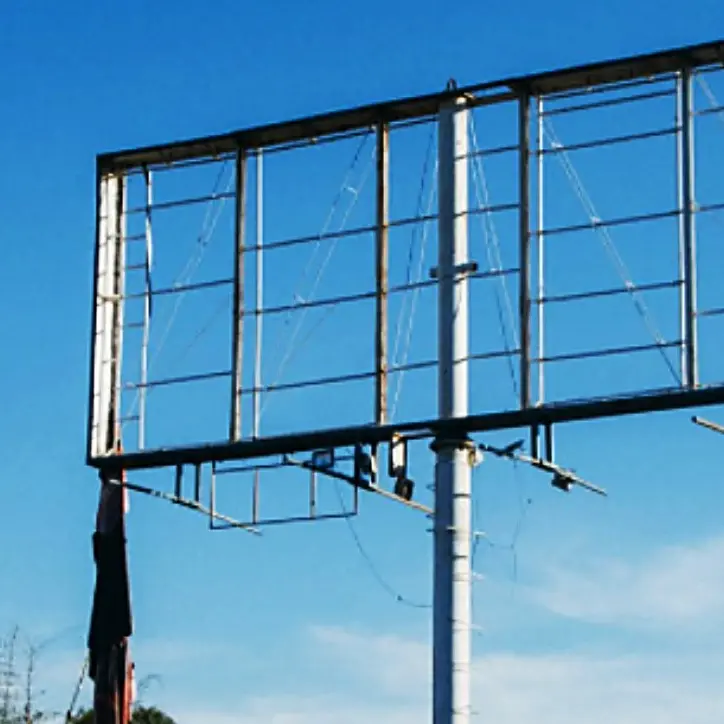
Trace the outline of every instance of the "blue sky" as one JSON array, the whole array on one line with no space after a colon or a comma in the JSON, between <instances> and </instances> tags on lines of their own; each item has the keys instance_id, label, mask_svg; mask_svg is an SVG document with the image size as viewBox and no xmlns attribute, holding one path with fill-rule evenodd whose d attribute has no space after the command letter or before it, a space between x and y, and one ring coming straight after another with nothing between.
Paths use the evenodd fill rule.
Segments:
<instances>
[{"instance_id":1,"label":"blue sky","mask_svg":"<svg viewBox=\"0 0 724 724\"><path fill-rule=\"evenodd\" d=\"M4 251L0 274L0 389L7 413L0 417L2 506L0 514L0 623L17 624L37 642L54 636L39 667L48 704L65 707L81 663L93 582L90 536L97 498L95 474L84 467L87 370L93 240L95 154L104 151L195 136L441 88L450 76L467 83L715 39L724 11L714 0L693 1L686 12L674 2L505 4L484 10L476 3L396 5L371 1L361 6L323 1L309 6L174 3L173 11L139 2L109 5L7 3L0 32L3 108L0 187ZM483 716L505 723L588 721L720 722L724 703L713 673L720 669L724 589L717 569L724 547L718 438L696 428L685 413L566 427L557 437L560 460L610 490L611 498L556 494L541 477L491 460L475 472L476 525L503 547L509 543L527 499L515 577L509 551L481 546L475 568L485 577L475 588L475 704ZM275 530L260 540L236 532L210 533L201 518L152 500L133 498L129 527L138 672L163 676L149 696L184 722L357 722L376 716L401 724L425 718L430 611L399 605L376 583L343 522ZM358 531L377 571L408 600L428 603L431 585L428 523L412 512L366 499ZM269 183L287 184L266 219L269 237L319 231L333 194L337 159L328 160L324 186L302 168L276 171L269 160ZM609 162L592 179L583 157L574 160L601 215L658 202L655 180L666 184L665 153L638 157L646 173ZM270 403L268 425L301 424L347 412L346 397ZM715 245L724 227L721 218L701 222L702 292L715 306L723 257ZM334 327L295 362L294 376L364 349ZM670 256L635 247L636 235L615 232L614 239L636 279L664 277ZM722 201L715 174L724 156L724 124L710 120L707 150L698 159L706 201ZM205 400L197 394L153 430L180 439L202 423L224 428L224 419L204 419ZM493 404L512 393L503 364L473 373L473 404ZM425 151L423 133L402 158L399 207L411 213ZM573 273L585 288L592 262L561 237L555 274L564 292ZM618 331L649 342L638 326L629 331L623 309L609 308L594 319L599 341ZM280 510L298 490L297 478L266 479L263 499ZM401 408L413 415L422 407L431 375L408 376ZM581 212L558 168L555 214L579 221ZM360 261L349 252L336 258L326 278L353 284ZM654 357L616 369L665 381L666 368ZM492 163L486 170L492 199L505 200L507 175ZM186 361L213 367L222 330ZM492 297L481 296L473 319L497 331ZM283 267L269 284L268 297L289 298L290 271ZM716 325L702 363L716 378ZM421 451L414 465L421 486L430 480L429 458ZM665 332L671 327L671 309L651 301ZM417 331L413 348L422 358L431 338ZM505 255L510 222L495 220ZM424 329L432 307L421 301L417 329ZM471 249L484 257L481 238L471 226ZM234 509L240 489L225 488L225 504ZM178 333L188 337L199 322L181 320ZM572 133L562 119L555 129L567 140ZM570 379L584 385L586 372Z\"/></svg>"}]
</instances>

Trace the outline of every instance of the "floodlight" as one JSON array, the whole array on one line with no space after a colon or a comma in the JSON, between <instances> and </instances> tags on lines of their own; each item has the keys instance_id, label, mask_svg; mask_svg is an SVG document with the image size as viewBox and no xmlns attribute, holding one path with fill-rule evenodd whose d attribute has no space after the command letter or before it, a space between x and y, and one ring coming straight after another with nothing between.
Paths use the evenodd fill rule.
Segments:
<instances>
[{"instance_id":1,"label":"floodlight","mask_svg":"<svg viewBox=\"0 0 724 724\"><path fill-rule=\"evenodd\" d=\"M407 501L411 501L414 491L414 482L405 477L401 477L396 480L394 488L394 494L399 497Z\"/></svg>"},{"instance_id":2,"label":"floodlight","mask_svg":"<svg viewBox=\"0 0 724 724\"><path fill-rule=\"evenodd\" d=\"M552 486L564 491L565 492L570 492L572 485L574 481L572 477L562 472L554 472L553 478L551 482Z\"/></svg>"},{"instance_id":3,"label":"floodlight","mask_svg":"<svg viewBox=\"0 0 724 724\"><path fill-rule=\"evenodd\" d=\"M407 477L407 439L398 433L394 433L389 444L388 465L388 473L390 477L397 478Z\"/></svg>"},{"instance_id":4,"label":"floodlight","mask_svg":"<svg viewBox=\"0 0 724 724\"><path fill-rule=\"evenodd\" d=\"M311 460L313 467L319 470L327 470L333 468L335 464L335 451L333 447L328 449L315 450L312 454L312 458Z\"/></svg>"},{"instance_id":5,"label":"floodlight","mask_svg":"<svg viewBox=\"0 0 724 724\"><path fill-rule=\"evenodd\" d=\"M357 484L366 485L375 485L377 477L377 466L375 456L363 448L361 444L355 445L354 461L355 471L354 478Z\"/></svg>"}]
</instances>

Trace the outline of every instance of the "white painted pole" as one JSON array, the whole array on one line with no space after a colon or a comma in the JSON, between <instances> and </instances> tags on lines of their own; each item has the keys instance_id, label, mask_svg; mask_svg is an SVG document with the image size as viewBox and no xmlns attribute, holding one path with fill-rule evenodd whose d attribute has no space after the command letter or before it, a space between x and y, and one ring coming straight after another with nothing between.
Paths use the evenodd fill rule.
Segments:
<instances>
[{"instance_id":1,"label":"white painted pole","mask_svg":"<svg viewBox=\"0 0 724 724\"><path fill-rule=\"evenodd\" d=\"M434 724L468 724L470 716L471 603L471 472L469 451L464 440L436 439L437 456L435 494L434 608L433 691ZM467 213L468 209L468 112L462 99L441 109L439 120L439 229L438 233L439 325L439 414L442 419L467 416L468 412L468 284L466 267L468 263Z\"/></svg>"}]
</instances>

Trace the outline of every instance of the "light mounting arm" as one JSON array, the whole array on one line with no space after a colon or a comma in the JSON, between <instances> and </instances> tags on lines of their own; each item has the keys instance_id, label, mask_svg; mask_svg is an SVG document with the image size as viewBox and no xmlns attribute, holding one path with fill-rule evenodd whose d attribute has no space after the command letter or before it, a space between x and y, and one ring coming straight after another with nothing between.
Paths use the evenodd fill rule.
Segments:
<instances>
[{"instance_id":1,"label":"light mounting arm","mask_svg":"<svg viewBox=\"0 0 724 724\"><path fill-rule=\"evenodd\" d=\"M494 455L498 457L510 459L530 465L535 468L553 474L552 486L567 492L575 485L602 496L607 496L607 492L602 488L583 479L571 470L562 467L550 461L537 458L519 452L523 445L523 440L519 440L503 448L482 443L478 446L480 450Z\"/></svg>"}]
</instances>

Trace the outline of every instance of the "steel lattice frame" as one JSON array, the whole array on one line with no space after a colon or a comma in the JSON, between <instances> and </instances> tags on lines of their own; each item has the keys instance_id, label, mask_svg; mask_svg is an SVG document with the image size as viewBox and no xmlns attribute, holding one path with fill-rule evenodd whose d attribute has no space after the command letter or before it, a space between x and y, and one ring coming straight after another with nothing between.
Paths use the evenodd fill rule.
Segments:
<instances>
[{"instance_id":1,"label":"steel lattice frame","mask_svg":"<svg viewBox=\"0 0 724 724\"><path fill-rule=\"evenodd\" d=\"M97 468L144 469L282 456L321 448L389 442L396 432L434 437L442 434L461 435L511 428L529 428L535 431L559 423L724 403L724 383L701 384L698 372L697 317L714 311L698 310L694 215L724 208L724 203L696 207L694 190L691 88L693 74L720 68L724 58L724 40L702 45L467 87L188 141L105 154L97 157L97 229L87 464ZM664 80L677 89L679 121L673 130L679 142L678 174L680 207L649 216L679 218L681 277L668 283L681 289L681 337L672 344L680 350L681 385L629 394L550 403L535 399L533 374L547 359L531 340L531 310L545 300L535 298L531 288L531 246L540 235L569 232L573 227L545 230L533 228L531 217L531 159L537 156L531 145L531 125L549 98L576 98L609 89L642 89ZM388 423L388 298L395 293L387 277L388 231L413 220L388 218L388 151L395 128L434 121L444 103L463 95L472 109L511 103L518 106L518 144L503 150L517 154L519 173L518 222L518 268L499 272L519 275L517 308L519 349L515 350L521 383L518 407L474 414L458 420L427 419ZM377 149L376 180L376 219L366 231L375 235L376 283L367 295L375 301L375 358L368 376L375 380L375 414L368 424L253 438L243 437L240 418L242 388L243 274L244 253L254 249L244 242L244 205L247 162L262 150L266 154L366 133L374 131ZM146 449L141 430L138 450L121 451L120 366L126 302L133 297L143 300L145 334L152 299L159 295L177 293L179 289L152 289L148 275L150 264L150 222L145 233L147 247L146 280L140 293L126 292L125 257L129 237L124 222L133 213L149 216L152 209L229 197L236 206L236 263L224 283L231 285L236 309L231 369L217 374L231 377L229 438L218 442ZM236 166L235 190L176 201L152 203L150 175L157 171L220 160L227 159ZM144 174L148 195L145 206L129 209L125 192L128 177ZM208 374L168 380L141 379L137 386L141 394L154 385L182 384ZM631 216L601 222L602 227L645 221ZM597 355L633 353L636 349L596 350ZM610 137L595 142L600 145L634 139ZM338 381L330 377L306 382L320 386ZM303 243L305 238L275 242L279 246ZM471 277L487 275L472 269ZM346 301L334 298L329 305Z\"/></svg>"}]
</instances>

